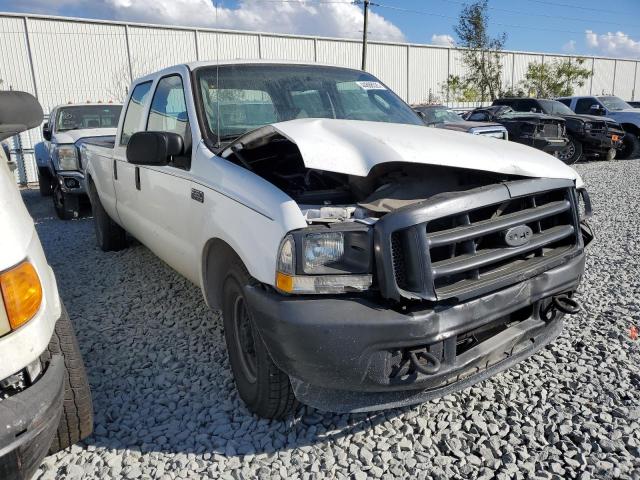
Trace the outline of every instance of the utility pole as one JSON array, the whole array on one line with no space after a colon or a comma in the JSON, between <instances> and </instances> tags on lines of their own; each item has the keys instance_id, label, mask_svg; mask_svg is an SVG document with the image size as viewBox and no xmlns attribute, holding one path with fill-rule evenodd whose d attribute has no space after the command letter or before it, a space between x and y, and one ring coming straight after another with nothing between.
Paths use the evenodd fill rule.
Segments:
<instances>
[{"instance_id":1,"label":"utility pole","mask_svg":"<svg viewBox=\"0 0 640 480\"><path fill-rule=\"evenodd\" d=\"M362 57L362 71L366 70L367 50L368 15L369 10L370 0L363 0L364 6L364 21L363 34Z\"/></svg>"}]
</instances>

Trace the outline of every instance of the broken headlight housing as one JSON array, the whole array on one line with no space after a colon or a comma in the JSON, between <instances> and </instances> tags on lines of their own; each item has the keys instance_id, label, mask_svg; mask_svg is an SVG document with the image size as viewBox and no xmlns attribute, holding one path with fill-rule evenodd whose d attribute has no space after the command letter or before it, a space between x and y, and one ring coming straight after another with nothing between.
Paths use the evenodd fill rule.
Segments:
<instances>
[{"instance_id":1,"label":"broken headlight housing","mask_svg":"<svg viewBox=\"0 0 640 480\"><path fill-rule=\"evenodd\" d=\"M312 227L289 233L281 243L278 254L276 278L276 287L282 292L296 294L334 294L367 290L372 285L372 235L368 226L355 223L346 223L327 226Z\"/></svg>"}]
</instances>

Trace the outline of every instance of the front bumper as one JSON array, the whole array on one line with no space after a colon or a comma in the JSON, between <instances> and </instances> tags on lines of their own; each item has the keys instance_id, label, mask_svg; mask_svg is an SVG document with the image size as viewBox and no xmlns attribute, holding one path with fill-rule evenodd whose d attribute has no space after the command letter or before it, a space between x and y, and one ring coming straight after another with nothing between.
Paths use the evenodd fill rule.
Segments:
<instances>
[{"instance_id":1,"label":"front bumper","mask_svg":"<svg viewBox=\"0 0 640 480\"><path fill-rule=\"evenodd\" d=\"M66 194L86 194L84 175L82 172L76 171L58 171L57 174L58 178L62 191Z\"/></svg>"},{"instance_id":2,"label":"front bumper","mask_svg":"<svg viewBox=\"0 0 640 480\"><path fill-rule=\"evenodd\" d=\"M564 149L568 144L568 139L564 138L558 139L552 138L536 137L532 139L534 148L539 149L547 153L553 153L558 152Z\"/></svg>"},{"instance_id":3,"label":"front bumper","mask_svg":"<svg viewBox=\"0 0 640 480\"><path fill-rule=\"evenodd\" d=\"M585 149L589 152L605 153L612 149L616 149L621 148L622 144L623 144L622 139L624 135L624 132L615 133L619 137L617 141L612 140L611 133L608 134L603 132L598 133L596 132L586 132L583 136L578 138L583 144Z\"/></svg>"},{"instance_id":4,"label":"front bumper","mask_svg":"<svg viewBox=\"0 0 640 480\"><path fill-rule=\"evenodd\" d=\"M548 320L541 319L540 310L547 305L550 297L576 289L584 269L584 252L566 263L530 279L476 299L446 307L442 306L423 310L397 311L365 298L314 298L286 297L251 286L244 287L256 325L275 364L290 376L295 394L301 402L323 410L338 412L368 411L418 403L462 389L507 368L551 342L562 330L562 318L559 313ZM393 378L392 374L398 351L425 346L429 352L445 349L441 370L431 375L419 373ZM514 322L501 331L460 354L456 353L458 339L496 324Z\"/></svg>"},{"instance_id":5,"label":"front bumper","mask_svg":"<svg viewBox=\"0 0 640 480\"><path fill-rule=\"evenodd\" d=\"M62 356L54 356L44 374L34 384L23 391L0 402L0 423L3 427L0 431L0 478L4 480L30 480L48 451L60 420L64 391L64 362Z\"/></svg>"}]
</instances>

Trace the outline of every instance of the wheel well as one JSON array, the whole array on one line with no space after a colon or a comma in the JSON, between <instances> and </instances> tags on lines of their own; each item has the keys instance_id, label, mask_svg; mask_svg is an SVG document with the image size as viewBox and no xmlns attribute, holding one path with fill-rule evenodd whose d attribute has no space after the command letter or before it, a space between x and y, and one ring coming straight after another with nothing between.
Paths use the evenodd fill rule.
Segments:
<instances>
[{"instance_id":1,"label":"wheel well","mask_svg":"<svg viewBox=\"0 0 640 480\"><path fill-rule=\"evenodd\" d=\"M220 308L222 299L222 290L225 275L233 261L237 261L244 265L240 257L230 245L221 239L215 238L208 241L203 250L202 260L203 282L203 291L207 304L212 308Z\"/></svg>"},{"instance_id":2,"label":"wheel well","mask_svg":"<svg viewBox=\"0 0 640 480\"><path fill-rule=\"evenodd\" d=\"M622 123L621 125L624 131L627 132L632 133L638 136L640 132L640 130L636 125L627 123Z\"/></svg>"}]
</instances>

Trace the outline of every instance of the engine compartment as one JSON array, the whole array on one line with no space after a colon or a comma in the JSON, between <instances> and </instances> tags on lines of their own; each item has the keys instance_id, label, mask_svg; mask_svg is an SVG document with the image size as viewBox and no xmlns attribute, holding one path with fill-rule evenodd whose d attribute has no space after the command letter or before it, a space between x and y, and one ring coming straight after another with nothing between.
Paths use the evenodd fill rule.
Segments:
<instances>
[{"instance_id":1,"label":"engine compartment","mask_svg":"<svg viewBox=\"0 0 640 480\"><path fill-rule=\"evenodd\" d=\"M373 222L385 214L422 201L441 193L461 191L517 179L521 177L477 170L402 162L379 163L364 177L323 170L307 168L296 144L276 131L268 135L246 139L240 138L225 148L221 153L222 157L247 169L268 181L291 197L300 207L308 223L327 223L351 220ZM332 155L329 148L326 155Z\"/></svg>"}]
</instances>

